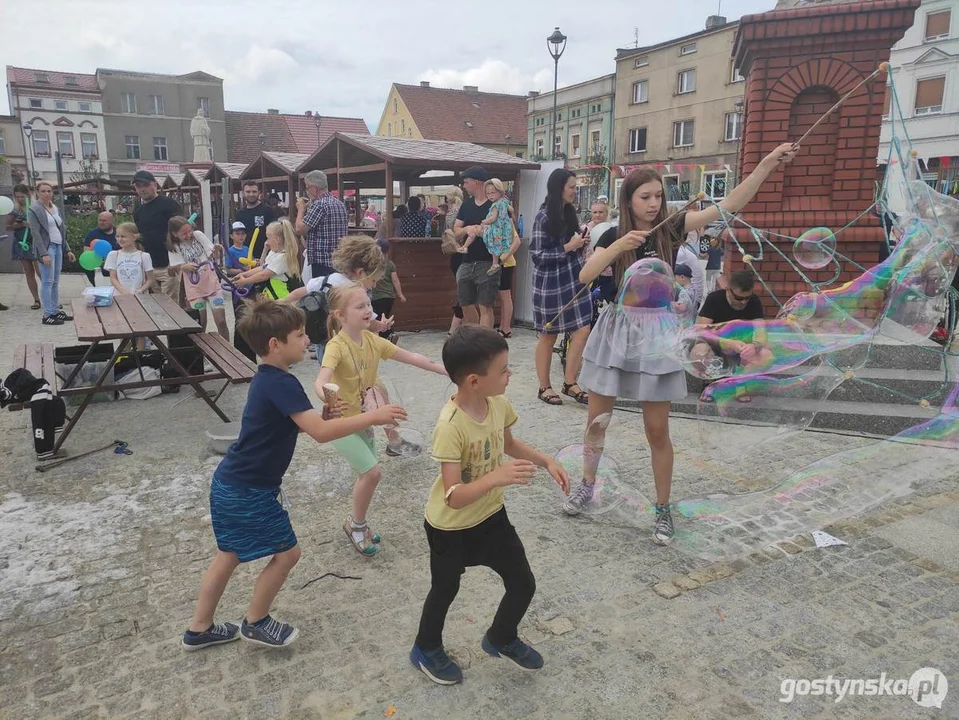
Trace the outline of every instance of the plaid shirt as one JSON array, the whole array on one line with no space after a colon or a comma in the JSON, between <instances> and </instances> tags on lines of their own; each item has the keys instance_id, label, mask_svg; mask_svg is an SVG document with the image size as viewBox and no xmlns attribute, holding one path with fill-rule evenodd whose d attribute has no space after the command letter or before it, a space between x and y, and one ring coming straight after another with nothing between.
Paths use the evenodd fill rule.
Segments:
<instances>
[{"instance_id":1,"label":"plaid shirt","mask_svg":"<svg viewBox=\"0 0 959 720\"><path fill-rule=\"evenodd\" d=\"M305 213L302 221L309 229L306 234L308 262L331 265L333 252L337 249L340 239L348 234L348 223L346 206L329 192L311 203Z\"/></svg>"}]
</instances>

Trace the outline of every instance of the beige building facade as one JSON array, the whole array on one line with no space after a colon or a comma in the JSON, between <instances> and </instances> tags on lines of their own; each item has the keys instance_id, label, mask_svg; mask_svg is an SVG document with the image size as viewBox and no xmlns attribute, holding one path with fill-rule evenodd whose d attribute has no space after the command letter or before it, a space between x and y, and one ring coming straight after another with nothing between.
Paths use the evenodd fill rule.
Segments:
<instances>
[{"instance_id":1,"label":"beige building facade","mask_svg":"<svg viewBox=\"0 0 959 720\"><path fill-rule=\"evenodd\" d=\"M735 183L739 142L742 126L742 101L745 82L732 65L731 51L738 24L712 15L703 31L648 47L617 50L614 125L615 160L624 175L635 167L650 166L662 174L668 198L672 201L686 200L702 191L715 198L722 198Z\"/></svg>"}]
</instances>

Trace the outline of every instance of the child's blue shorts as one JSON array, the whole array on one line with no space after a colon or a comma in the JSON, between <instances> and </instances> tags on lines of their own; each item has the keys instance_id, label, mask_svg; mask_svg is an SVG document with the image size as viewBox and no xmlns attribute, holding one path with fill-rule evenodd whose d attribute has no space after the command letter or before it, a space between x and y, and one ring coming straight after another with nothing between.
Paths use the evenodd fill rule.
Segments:
<instances>
[{"instance_id":1,"label":"child's blue shorts","mask_svg":"<svg viewBox=\"0 0 959 720\"><path fill-rule=\"evenodd\" d=\"M210 493L210 503L212 524L217 546L221 551L235 553L241 562L247 562L286 551L297 545L297 539L292 528L288 514L278 500L279 489L255 488L225 483L214 476Z\"/></svg>"}]
</instances>

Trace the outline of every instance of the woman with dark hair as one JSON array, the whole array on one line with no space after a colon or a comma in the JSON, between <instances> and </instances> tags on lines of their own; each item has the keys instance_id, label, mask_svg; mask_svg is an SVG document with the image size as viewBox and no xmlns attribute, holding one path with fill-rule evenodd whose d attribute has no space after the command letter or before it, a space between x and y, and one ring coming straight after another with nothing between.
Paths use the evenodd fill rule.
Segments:
<instances>
[{"instance_id":1,"label":"woman with dark hair","mask_svg":"<svg viewBox=\"0 0 959 720\"><path fill-rule=\"evenodd\" d=\"M578 278L582 269L585 240L578 231L579 221L573 204L577 183L575 174L559 167L548 178L546 200L535 218L531 238L530 253L533 264L533 289L534 327L540 333L535 352L535 362L539 383L538 398L549 405L561 405L562 401L550 384L550 365L558 333L571 333L562 393L585 405L589 396L577 385L577 376L584 348L589 335L592 316L592 300L588 292L577 295L584 285Z\"/></svg>"},{"instance_id":2,"label":"woman with dark hair","mask_svg":"<svg viewBox=\"0 0 959 720\"><path fill-rule=\"evenodd\" d=\"M617 304L610 304L600 315L583 355L582 383L589 390L587 443L589 460L582 482L571 494L563 509L574 516L592 501L595 476L604 443L605 428L591 426L599 416L611 413L617 397L641 401L645 433L649 446L656 494L654 542L663 545L670 543L674 533L669 503L673 465L673 453L668 424L671 401L683 399L687 393L684 367L675 359L659 357L633 357L624 350L630 345L630 322ZM767 177L792 159L797 147L788 142L776 148L759 163L755 170L719 203L702 210L678 212L652 234L651 230L665 221L668 214L661 175L649 169L635 170L626 177L621 188L619 226L606 231L599 240L592 256L578 276L583 283L592 282L606 267L613 266L612 279L618 290L623 283L626 270L639 259L658 258L673 268L676 254L686 235L720 219L723 213L736 214L751 200Z\"/></svg>"},{"instance_id":3,"label":"woman with dark hair","mask_svg":"<svg viewBox=\"0 0 959 720\"><path fill-rule=\"evenodd\" d=\"M36 310L42 308L37 281L40 276L36 251L30 235L27 214L29 203L30 188L23 184L17 184L14 188L14 210L7 216L7 230L13 230L12 259L22 264L28 287L34 299L31 309ZM1 310L7 307L0 305Z\"/></svg>"},{"instance_id":4,"label":"woman with dark hair","mask_svg":"<svg viewBox=\"0 0 959 720\"><path fill-rule=\"evenodd\" d=\"M419 196L411 196L407 202L408 213L401 219L398 234L399 237L426 237L428 234L429 222L429 217L422 209L422 202Z\"/></svg>"}]
</instances>

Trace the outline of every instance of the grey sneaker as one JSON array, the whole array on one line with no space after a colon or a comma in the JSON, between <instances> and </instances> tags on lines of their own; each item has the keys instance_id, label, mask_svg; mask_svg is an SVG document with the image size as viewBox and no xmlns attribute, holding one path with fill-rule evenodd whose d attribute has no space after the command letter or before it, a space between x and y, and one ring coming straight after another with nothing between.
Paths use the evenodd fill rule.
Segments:
<instances>
[{"instance_id":1,"label":"grey sneaker","mask_svg":"<svg viewBox=\"0 0 959 720\"><path fill-rule=\"evenodd\" d=\"M195 633L188 630L183 634L182 644L186 651L193 651L212 646L232 642L240 639L239 627L232 623L215 623L207 631Z\"/></svg>"},{"instance_id":2,"label":"grey sneaker","mask_svg":"<svg viewBox=\"0 0 959 720\"><path fill-rule=\"evenodd\" d=\"M674 527L669 504L663 506L655 505L656 520L653 537L655 543L661 545L669 545L673 539L674 533Z\"/></svg>"},{"instance_id":3,"label":"grey sneaker","mask_svg":"<svg viewBox=\"0 0 959 720\"><path fill-rule=\"evenodd\" d=\"M568 514L574 516L580 514L585 506L593 499L594 489L595 485L587 483L584 478L580 484L571 494L563 506L563 510Z\"/></svg>"},{"instance_id":4,"label":"grey sneaker","mask_svg":"<svg viewBox=\"0 0 959 720\"><path fill-rule=\"evenodd\" d=\"M278 621L267 615L263 620L252 626L244 619L239 632L244 640L269 647L282 647L291 644L298 635L298 629L287 623Z\"/></svg>"}]
</instances>

